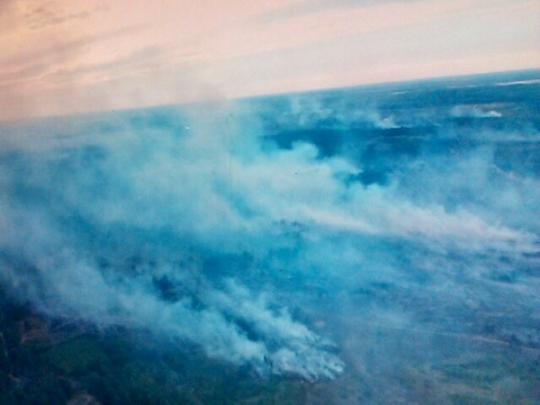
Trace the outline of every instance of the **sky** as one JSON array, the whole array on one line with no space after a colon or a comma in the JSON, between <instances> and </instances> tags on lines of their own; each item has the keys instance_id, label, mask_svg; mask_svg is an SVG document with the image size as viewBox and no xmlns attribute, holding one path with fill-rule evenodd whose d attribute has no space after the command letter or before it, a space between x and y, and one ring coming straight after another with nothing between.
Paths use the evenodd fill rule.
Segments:
<instances>
[{"instance_id":1,"label":"sky","mask_svg":"<svg viewBox=\"0 0 540 405\"><path fill-rule=\"evenodd\" d=\"M451 75L536 68L540 66L540 0L249 0L166 0L146 1L124 0L0 0L0 122L36 117L200 101L233 99L239 97Z\"/></svg>"}]
</instances>

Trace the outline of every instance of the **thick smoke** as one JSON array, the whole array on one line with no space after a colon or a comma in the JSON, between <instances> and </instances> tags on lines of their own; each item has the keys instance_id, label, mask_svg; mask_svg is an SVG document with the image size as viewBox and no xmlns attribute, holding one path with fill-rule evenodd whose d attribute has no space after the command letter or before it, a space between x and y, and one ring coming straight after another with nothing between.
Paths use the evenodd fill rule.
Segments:
<instances>
[{"instance_id":1,"label":"thick smoke","mask_svg":"<svg viewBox=\"0 0 540 405\"><path fill-rule=\"evenodd\" d=\"M370 131L406 129L414 124L370 106L356 106L352 114L343 113L350 105L329 106L321 101L307 105L292 98L280 112L297 138L285 146L271 136L266 116L276 112L258 103L124 112L21 124L3 129L0 168L1 283L48 315L79 318L103 327L118 325L146 330L201 345L208 355L239 364L248 364L262 373L294 373L310 379L337 376L346 365L331 341L339 338L324 329L317 333L317 309L310 292L341 302L339 296L368 283L391 281L396 288L408 288L416 276L403 269L410 266L436 279L437 293L418 288L418 299L448 299L449 289L457 285L455 268L468 267L468 277L478 281L500 257L521 263L538 255L538 222L527 214L540 207L539 179L499 168L494 145L479 145L460 151L460 157L415 150L410 163L376 162L382 173L374 173L373 164L356 156L379 156L369 139L329 151L315 140L303 137L301 130L315 124L340 129L354 125ZM449 116L469 114L468 110L458 107L449 110ZM436 135L441 142L452 135L440 132ZM514 212L520 204L528 206L527 212ZM430 120L420 117L416 127ZM530 294L521 292L519 304ZM489 112L481 117L498 118Z\"/></svg>"}]
</instances>

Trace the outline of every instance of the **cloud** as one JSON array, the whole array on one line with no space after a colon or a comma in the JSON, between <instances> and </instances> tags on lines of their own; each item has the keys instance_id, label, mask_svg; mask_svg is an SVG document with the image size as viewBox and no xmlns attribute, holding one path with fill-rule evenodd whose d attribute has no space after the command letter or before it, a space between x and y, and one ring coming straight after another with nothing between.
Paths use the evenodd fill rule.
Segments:
<instances>
[{"instance_id":1,"label":"cloud","mask_svg":"<svg viewBox=\"0 0 540 405\"><path fill-rule=\"evenodd\" d=\"M79 20L83 20L87 18L92 14L93 10L88 10L77 12L70 12L59 8L59 3L49 2L45 3L36 4L25 13L25 19L28 27L32 30L39 30L53 26L76 22Z\"/></svg>"},{"instance_id":2,"label":"cloud","mask_svg":"<svg viewBox=\"0 0 540 405\"><path fill-rule=\"evenodd\" d=\"M323 12L325 11L339 9L354 9L373 6L378 4L389 3L410 3L421 0L385 0L381 1L371 0L315 0L313 1L296 1L276 10L272 10L256 17L258 20L264 22L269 22L276 21Z\"/></svg>"},{"instance_id":3,"label":"cloud","mask_svg":"<svg viewBox=\"0 0 540 405\"><path fill-rule=\"evenodd\" d=\"M101 42L106 42L120 36L132 34L143 28L138 26L134 26L105 32L98 34L83 35L75 39L71 38L53 42L46 49L30 50L16 56L2 59L2 64L6 66L14 66L20 69L8 74L11 78L19 81L39 76L35 73L43 73L48 70L42 69L36 69L36 66L42 67L45 64L51 65L60 64L66 60L72 60L86 48ZM144 49L136 52L145 52ZM30 77L27 73L33 73Z\"/></svg>"}]
</instances>

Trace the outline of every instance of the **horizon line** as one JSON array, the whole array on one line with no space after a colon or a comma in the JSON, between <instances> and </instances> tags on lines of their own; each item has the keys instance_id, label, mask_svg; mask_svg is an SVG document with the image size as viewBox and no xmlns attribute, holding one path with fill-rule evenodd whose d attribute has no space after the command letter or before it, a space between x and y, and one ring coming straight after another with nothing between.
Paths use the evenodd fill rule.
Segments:
<instances>
[{"instance_id":1,"label":"horizon line","mask_svg":"<svg viewBox=\"0 0 540 405\"><path fill-rule=\"evenodd\" d=\"M352 89L364 89L402 84L409 84L434 81L443 81L455 79L461 79L499 75L507 75L525 73L540 73L540 66L521 69L487 71L468 73L459 73L455 75L427 76L411 78L403 80L376 81L359 83L350 85L343 85L320 88L315 87L303 90L281 91L248 95L242 95L237 97L208 99L197 101L189 101L173 103L153 104L105 110L97 109L63 114L39 115L35 115L20 119L10 119L4 120L0 117L0 125L10 125L30 122L77 117L84 117L98 114L115 113L172 107L180 107L223 102L230 102L264 98L269 97L282 97L313 93L320 93Z\"/></svg>"}]
</instances>

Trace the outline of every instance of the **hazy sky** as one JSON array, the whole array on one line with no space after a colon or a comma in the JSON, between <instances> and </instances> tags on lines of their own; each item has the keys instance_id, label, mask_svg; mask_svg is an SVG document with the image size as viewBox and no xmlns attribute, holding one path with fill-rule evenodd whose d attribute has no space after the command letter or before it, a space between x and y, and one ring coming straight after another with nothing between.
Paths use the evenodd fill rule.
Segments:
<instances>
[{"instance_id":1,"label":"hazy sky","mask_svg":"<svg viewBox=\"0 0 540 405\"><path fill-rule=\"evenodd\" d=\"M0 0L0 121L36 116L212 99L225 99L243 96L416 78L540 67L540 0L190 0Z\"/></svg>"}]
</instances>

